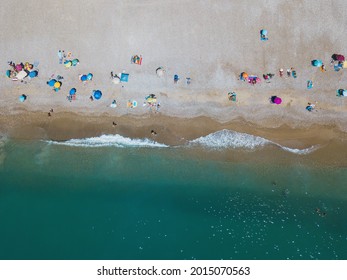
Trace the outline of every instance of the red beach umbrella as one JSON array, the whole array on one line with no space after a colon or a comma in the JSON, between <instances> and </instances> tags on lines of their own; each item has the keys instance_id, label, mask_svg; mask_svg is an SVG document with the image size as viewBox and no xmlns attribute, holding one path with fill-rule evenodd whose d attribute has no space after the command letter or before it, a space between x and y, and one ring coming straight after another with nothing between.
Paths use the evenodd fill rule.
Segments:
<instances>
[{"instance_id":1,"label":"red beach umbrella","mask_svg":"<svg viewBox=\"0 0 347 280\"><path fill-rule=\"evenodd\" d=\"M278 105L282 103L282 99L278 97L277 97L275 98L274 99L274 103Z\"/></svg>"}]
</instances>

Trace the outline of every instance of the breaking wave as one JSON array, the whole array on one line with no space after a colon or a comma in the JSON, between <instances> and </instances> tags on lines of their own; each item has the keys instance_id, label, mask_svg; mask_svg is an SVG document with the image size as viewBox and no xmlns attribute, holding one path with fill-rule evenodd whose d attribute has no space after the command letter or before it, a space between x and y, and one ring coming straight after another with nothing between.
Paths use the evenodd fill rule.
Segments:
<instances>
[{"instance_id":1,"label":"breaking wave","mask_svg":"<svg viewBox=\"0 0 347 280\"><path fill-rule=\"evenodd\" d=\"M319 146L313 146L309 148L301 149L297 149L286 147L274 142L264 138L244 133L242 133L224 129L208 135L196 139L189 142L189 145L195 146L199 146L216 149L221 149L230 148L234 149L238 148L251 149L255 149L263 147L267 145L274 145L286 151L297 154L308 154L316 150Z\"/></svg>"},{"instance_id":2,"label":"breaking wave","mask_svg":"<svg viewBox=\"0 0 347 280\"><path fill-rule=\"evenodd\" d=\"M214 149L237 149L239 148L253 150L261 148L270 145L276 146L288 152L302 155L310 153L318 149L318 145L303 149L290 148L261 137L224 129L196 139L188 142L184 147L200 147ZM65 141L46 141L51 144L80 147L106 147L110 146L117 147L140 147L163 148L169 147L169 146L146 138L142 139L134 139L115 134L117 135L102 135L98 137L94 137L81 139L72 139Z\"/></svg>"},{"instance_id":3,"label":"breaking wave","mask_svg":"<svg viewBox=\"0 0 347 280\"><path fill-rule=\"evenodd\" d=\"M98 137L94 137L81 139L72 139L65 141L47 141L48 143L60 145L80 147L105 147L109 146L120 147L158 147L162 148L164 147L168 147L167 145L156 142L146 138L144 139L133 139L116 134L117 135L102 135Z\"/></svg>"}]
</instances>

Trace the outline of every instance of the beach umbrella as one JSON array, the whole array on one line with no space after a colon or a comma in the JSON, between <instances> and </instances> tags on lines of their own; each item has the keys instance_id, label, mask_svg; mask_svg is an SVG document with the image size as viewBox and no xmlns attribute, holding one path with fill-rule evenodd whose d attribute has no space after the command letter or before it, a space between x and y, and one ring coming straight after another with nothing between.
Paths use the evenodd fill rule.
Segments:
<instances>
[{"instance_id":1,"label":"beach umbrella","mask_svg":"<svg viewBox=\"0 0 347 280\"><path fill-rule=\"evenodd\" d=\"M333 60L338 61L345 61L345 57L343 55L339 54L333 54L332 57Z\"/></svg>"},{"instance_id":2,"label":"beach umbrella","mask_svg":"<svg viewBox=\"0 0 347 280\"><path fill-rule=\"evenodd\" d=\"M29 77L32 78L39 76L38 75L38 71L37 70L33 70L35 71L32 71L29 73Z\"/></svg>"},{"instance_id":3,"label":"beach umbrella","mask_svg":"<svg viewBox=\"0 0 347 280\"><path fill-rule=\"evenodd\" d=\"M165 73L165 70L161 67L160 67L156 69L156 73L158 77L162 77Z\"/></svg>"},{"instance_id":4,"label":"beach umbrella","mask_svg":"<svg viewBox=\"0 0 347 280\"><path fill-rule=\"evenodd\" d=\"M347 96L347 90L341 89L339 89L335 92L337 92L337 96L341 96L339 97L343 96Z\"/></svg>"},{"instance_id":5,"label":"beach umbrella","mask_svg":"<svg viewBox=\"0 0 347 280\"><path fill-rule=\"evenodd\" d=\"M90 72L87 76L87 80L92 80L93 76L92 72L91 74Z\"/></svg>"},{"instance_id":6,"label":"beach umbrella","mask_svg":"<svg viewBox=\"0 0 347 280\"><path fill-rule=\"evenodd\" d=\"M117 76L113 78L112 81L114 84L119 84L120 82L120 78Z\"/></svg>"},{"instance_id":7,"label":"beach umbrella","mask_svg":"<svg viewBox=\"0 0 347 280\"><path fill-rule=\"evenodd\" d=\"M262 29L260 32L261 35L267 36L268 32L266 29Z\"/></svg>"},{"instance_id":8,"label":"beach umbrella","mask_svg":"<svg viewBox=\"0 0 347 280\"><path fill-rule=\"evenodd\" d=\"M11 70L7 70L6 73L6 75L9 79L11 75Z\"/></svg>"},{"instance_id":9,"label":"beach umbrella","mask_svg":"<svg viewBox=\"0 0 347 280\"><path fill-rule=\"evenodd\" d=\"M157 101L157 99L155 98L150 97L145 100L149 103L156 103Z\"/></svg>"},{"instance_id":10,"label":"beach umbrella","mask_svg":"<svg viewBox=\"0 0 347 280\"><path fill-rule=\"evenodd\" d=\"M312 60L311 63L312 66L316 67L320 67L324 64L323 63L321 60Z\"/></svg>"},{"instance_id":11,"label":"beach umbrella","mask_svg":"<svg viewBox=\"0 0 347 280\"><path fill-rule=\"evenodd\" d=\"M248 74L246 72L242 72L240 75L240 79L243 81L246 81L248 78Z\"/></svg>"},{"instance_id":12,"label":"beach umbrella","mask_svg":"<svg viewBox=\"0 0 347 280\"><path fill-rule=\"evenodd\" d=\"M282 99L278 97L275 97L273 102L278 105L282 103Z\"/></svg>"},{"instance_id":13,"label":"beach umbrella","mask_svg":"<svg viewBox=\"0 0 347 280\"><path fill-rule=\"evenodd\" d=\"M53 86L54 86L55 89L59 89L61 87L62 83L60 81L56 81Z\"/></svg>"},{"instance_id":14,"label":"beach umbrella","mask_svg":"<svg viewBox=\"0 0 347 280\"><path fill-rule=\"evenodd\" d=\"M51 87L55 86L54 85L57 81L55 79L52 79L46 83Z\"/></svg>"},{"instance_id":15,"label":"beach umbrella","mask_svg":"<svg viewBox=\"0 0 347 280\"><path fill-rule=\"evenodd\" d=\"M79 60L77 59L73 59L71 62L72 66L76 66L79 62Z\"/></svg>"},{"instance_id":16,"label":"beach umbrella","mask_svg":"<svg viewBox=\"0 0 347 280\"><path fill-rule=\"evenodd\" d=\"M128 82L129 74L125 73L121 73L120 81L123 82Z\"/></svg>"},{"instance_id":17,"label":"beach umbrella","mask_svg":"<svg viewBox=\"0 0 347 280\"><path fill-rule=\"evenodd\" d=\"M22 70L23 69L23 65L21 64L17 64L15 67L16 71L18 72Z\"/></svg>"},{"instance_id":18,"label":"beach umbrella","mask_svg":"<svg viewBox=\"0 0 347 280\"><path fill-rule=\"evenodd\" d=\"M28 76L28 73L26 71L22 70L23 71L18 72L16 76L17 78L17 79L21 80Z\"/></svg>"},{"instance_id":19,"label":"beach umbrella","mask_svg":"<svg viewBox=\"0 0 347 280\"><path fill-rule=\"evenodd\" d=\"M71 88L73 89L70 89L69 95L75 95L76 93L76 88Z\"/></svg>"},{"instance_id":20,"label":"beach umbrella","mask_svg":"<svg viewBox=\"0 0 347 280\"><path fill-rule=\"evenodd\" d=\"M94 90L93 93L94 98L97 100L101 98L102 96L102 92L99 90Z\"/></svg>"},{"instance_id":21,"label":"beach umbrella","mask_svg":"<svg viewBox=\"0 0 347 280\"><path fill-rule=\"evenodd\" d=\"M87 75L82 75L80 78L81 81L83 82L87 80Z\"/></svg>"},{"instance_id":22,"label":"beach umbrella","mask_svg":"<svg viewBox=\"0 0 347 280\"><path fill-rule=\"evenodd\" d=\"M23 95L20 96L19 99L20 102L24 102L27 98L27 96L23 94Z\"/></svg>"},{"instance_id":23,"label":"beach umbrella","mask_svg":"<svg viewBox=\"0 0 347 280\"><path fill-rule=\"evenodd\" d=\"M68 68L72 66L72 61L71 60L67 60L64 62L64 66Z\"/></svg>"}]
</instances>

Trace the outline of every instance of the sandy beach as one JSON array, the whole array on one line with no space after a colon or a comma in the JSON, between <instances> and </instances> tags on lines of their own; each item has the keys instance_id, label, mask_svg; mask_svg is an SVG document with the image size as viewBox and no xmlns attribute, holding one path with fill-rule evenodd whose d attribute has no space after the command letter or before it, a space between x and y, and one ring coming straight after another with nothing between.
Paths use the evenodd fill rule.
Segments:
<instances>
[{"instance_id":1,"label":"sandy beach","mask_svg":"<svg viewBox=\"0 0 347 280\"><path fill-rule=\"evenodd\" d=\"M1 74L10 68L7 61L36 63L39 74L37 78L14 81L3 75L0 84L0 119L1 131L15 138L39 138L61 140L72 138L114 133L132 137L150 137L151 128L158 131L157 140L172 144L201 136L225 128L257 135L296 147L305 147L317 143L324 144L335 139L346 139L347 123L347 104L344 97L336 97L336 90L345 87L346 69L336 72L330 64L331 55L335 53L347 53L344 29L347 23L347 4L344 0L328 3L324 1L258 1L255 6L252 1L203 1L159 1L155 0L137 1L50 1L31 1L19 4L12 2L4 2L0 22L4 31L0 34ZM81 62L75 67L67 68L59 62L57 50L63 50ZM114 84L110 76L110 71L130 73L128 83ZM240 81L239 76L242 71L259 76L263 81L255 85ZM158 113L143 105L148 94L155 94L160 105ZM64 76L60 91L54 92L46 83L52 76ZM278 70L293 67L297 73L297 78L279 76ZM310 65L312 59L321 59L325 64L328 71L324 72ZM96 88L104 93L100 100L90 101L89 97ZM79 75L93 73L93 80L84 84L79 79ZM76 100L69 102L67 98L70 88L77 88ZM269 98L274 95L282 97L282 105L270 104ZM133 55L142 55L142 65L133 64L129 61ZM269 41L261 41L259 34L260 29L267 29ZM266 83L261 77L266 73L275 73L271 83ZM227 100L230 91L237 92L237 102ZM137 100L137 108L129 108L126 103L130 100ZM158 67L165 69L165 73L161 78L155 74ZM308 103L314 103L316 110L309 112L305 109ZM27 101L21 103L17 98L22 94L28 95ZM307 79L315 83L311 90L306 89ZM117 108L109 107L113 100L117 100ZM46 116L51 107L55 110L51 117ZM179 75L179 81L174 84L173 75ZM191 78L191 83L187 85L186 78ZM112 127L113 120L118 124Z\"/></svg>"}]
</instances>

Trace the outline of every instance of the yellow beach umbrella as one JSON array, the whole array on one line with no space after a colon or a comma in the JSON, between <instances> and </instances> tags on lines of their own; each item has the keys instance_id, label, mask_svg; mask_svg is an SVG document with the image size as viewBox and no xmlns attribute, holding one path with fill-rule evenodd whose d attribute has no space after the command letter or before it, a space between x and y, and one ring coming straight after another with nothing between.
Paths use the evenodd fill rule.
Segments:
<instances>
[{"instance_id":1,"label":"yellow beach umbrella","mask_svg":"<svg viewBox=\"0 0 347 280\"><path fill-rule=\"evenodd\" d=\"M55 81L54 88L60 88L61 86L61 82L57 81L56 83Z\"/></svg>"},{"instance_id":2,"label":"yellow beach umbrella","mask_svg":"<svg viewBox=\"0 0 347 280\"><path fill-rule=\"evenodd\" d=\"M157 101L157 99L155 98L147 98L147 100L145 100L149 103L156 103Z\"/></svg>"},{"instance_id":3,"label":"yellow beach umbrella","mask_svg":"<svg viewBox=\"0 0 347 280\"><path fill-rule=\"evenodd\" d=\"M68 68L72 66L72 61L66 61L64 64L64 66Z\"/></svg>"}]
</instances>

